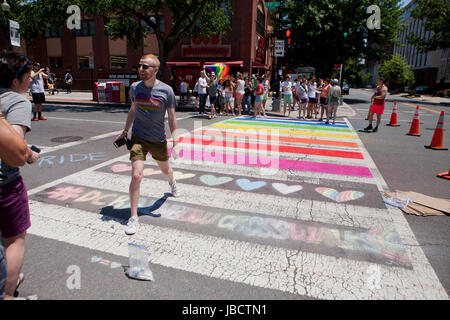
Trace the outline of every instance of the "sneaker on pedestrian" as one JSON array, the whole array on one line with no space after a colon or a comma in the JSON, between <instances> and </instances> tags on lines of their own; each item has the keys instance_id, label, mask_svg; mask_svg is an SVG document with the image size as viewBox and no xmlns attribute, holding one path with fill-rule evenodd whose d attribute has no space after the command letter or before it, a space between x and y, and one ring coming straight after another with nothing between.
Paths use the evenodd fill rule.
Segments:
<instances>
[{"instance_id":1,"label":"sneaker on pedestrian","mask_svg":"<svg viewBox=\"0 0 450 320\"><path fill-rule=\"evenodd\" d=\"M171 192L174 197L179 197L180 195L180 193L177 187L176 182L174 182L171 186L170 184L171 190Z\"/></svg>"},{"instance_id":2,"label":"sneaker on pedestrian","mask_svg":"<svg viewBox=\"0 0 450 320\"><path fill-rule=\"evenodd\" d=\"M373 129L372 125L371 124L365 128L364 127L364 131L368 131Z\"/></svg>"},{"instance_id":3,"label":"sneaker on pedestrian","mask_svg":"<svg viewBox=\"0 0 450 320\"><path fill-rule=\"evenodd\" d=\"M45 117L41 116L40 115L39 120L47 120Z\"/></svg>"},{"instance_id":4,"label":"sneaker on pedestrian","mask_svg":"<svg viewBox=\"0 0 450 320\"><path fill-rule=\"evenodd\" d=\"M35 117L31 120L34 121L38 121L38 119L39 118Z\"/></svg>"},{"instance_id":5,"label":"sneaker on pedestrian","mask_svg":"<svg viewBox=\"0 0 450 320\"><path fill-rule=\"evenodd\" d=\"M377 132L378 128L378 126L376 126L373 130L372 132Z\"/></svg>"},{"instance_id":6,"label":"sneaker on pedestrian","mask_svg":"<svg viewBox=\"0 0 450 320\"><path fill-rule=\"evenodd\" d=\"M128 235L132 235L136 233L138 231L139 225L138 217L131 217L128 221L127 226L125 230L125 233Z\"/></svg>"}]
</instances>

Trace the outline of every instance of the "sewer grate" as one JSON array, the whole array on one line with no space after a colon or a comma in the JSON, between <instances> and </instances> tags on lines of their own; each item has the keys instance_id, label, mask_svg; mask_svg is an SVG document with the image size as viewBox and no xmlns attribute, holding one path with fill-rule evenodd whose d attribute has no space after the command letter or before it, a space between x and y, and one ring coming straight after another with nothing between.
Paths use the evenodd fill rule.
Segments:
<instances>
[{"instance_id":1,"label":"sewer grate","mask_svg":"<svg viewBox=\"0 0 450 320\"><path fill-rule=\"evenodd\" d=\"M62 143L69 142L73 142L78 141L83 139L83 137L79 136L65 136L61 137L57 137L50 140L50 141L55 142Z\"/></svg>"}]
</instances>

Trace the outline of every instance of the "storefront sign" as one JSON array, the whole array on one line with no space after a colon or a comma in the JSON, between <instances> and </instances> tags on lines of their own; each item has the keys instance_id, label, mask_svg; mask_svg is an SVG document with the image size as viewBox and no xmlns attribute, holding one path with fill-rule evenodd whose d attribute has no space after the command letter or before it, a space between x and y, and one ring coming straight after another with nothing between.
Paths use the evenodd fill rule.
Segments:
<instances>
[{"instance_id":1,"label":"storefront sign","mask_svg":"<svg viewBox=\"0 0 450 320\"><path fill-rule=\"evenodd\" d=\"M192 36L190 45L182 45L182 56L185 57L231 57L231 45L222 43L222 38L217 35L210 36L212 37L202 39L202 38L196 36Z\"/></svg>"},{"instance_id":2,"label":"storefront sign","mask_svg":"<svg viewBox=\"0 0 450 320\"><path fill-rule=\"evenodd\" d=\"M263 64L265 63L265 42L264 38L258 35L256 35L256 45L255 60Z\"/></svg>"}]
</instances>

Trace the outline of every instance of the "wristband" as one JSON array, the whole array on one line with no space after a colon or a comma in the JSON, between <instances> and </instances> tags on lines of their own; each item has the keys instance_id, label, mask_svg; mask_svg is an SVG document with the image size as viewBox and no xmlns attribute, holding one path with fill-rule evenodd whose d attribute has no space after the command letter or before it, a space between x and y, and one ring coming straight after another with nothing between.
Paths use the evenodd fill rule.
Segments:
<instances>
[{"instance_id":1,"label":"wristband","mask_svg":"<svg viewBox=\"0 0 450 320\"><path fill-rule=\"evenodd\" d=\"M33 151L29 148L28 147L28 152L29 150L26 162L29 163L30 158L32 157Z\"/></svg>"},{"instance_id":2,"label":"wristband","mask_svg":"<svg viewBox=\"0 0 450 320\"><path fill-rule=\"evenodd\" d=\"M122 134L124 134L128 135L128 130L123 130Z\"/></svg>"}]
</instances>

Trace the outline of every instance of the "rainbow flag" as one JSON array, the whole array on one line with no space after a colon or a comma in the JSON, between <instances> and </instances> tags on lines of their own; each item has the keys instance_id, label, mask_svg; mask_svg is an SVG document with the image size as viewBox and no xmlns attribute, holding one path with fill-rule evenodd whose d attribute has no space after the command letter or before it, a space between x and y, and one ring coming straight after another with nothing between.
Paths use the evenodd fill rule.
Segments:
<instances>
[{"instance_id":1,"label":"rainbow flag","mask_svg":"<svg viewBox=\"0 0 450 320\"><path fill-rule=\"evenodd\" d=\"M217 78L217 79L221 79L225 78L228 74L230 68L226 65L221 63L215 63L217 64L209 65L205 65L205 69L209 71L210 72L214 72Z\"/></svg>"}]
</instances>

